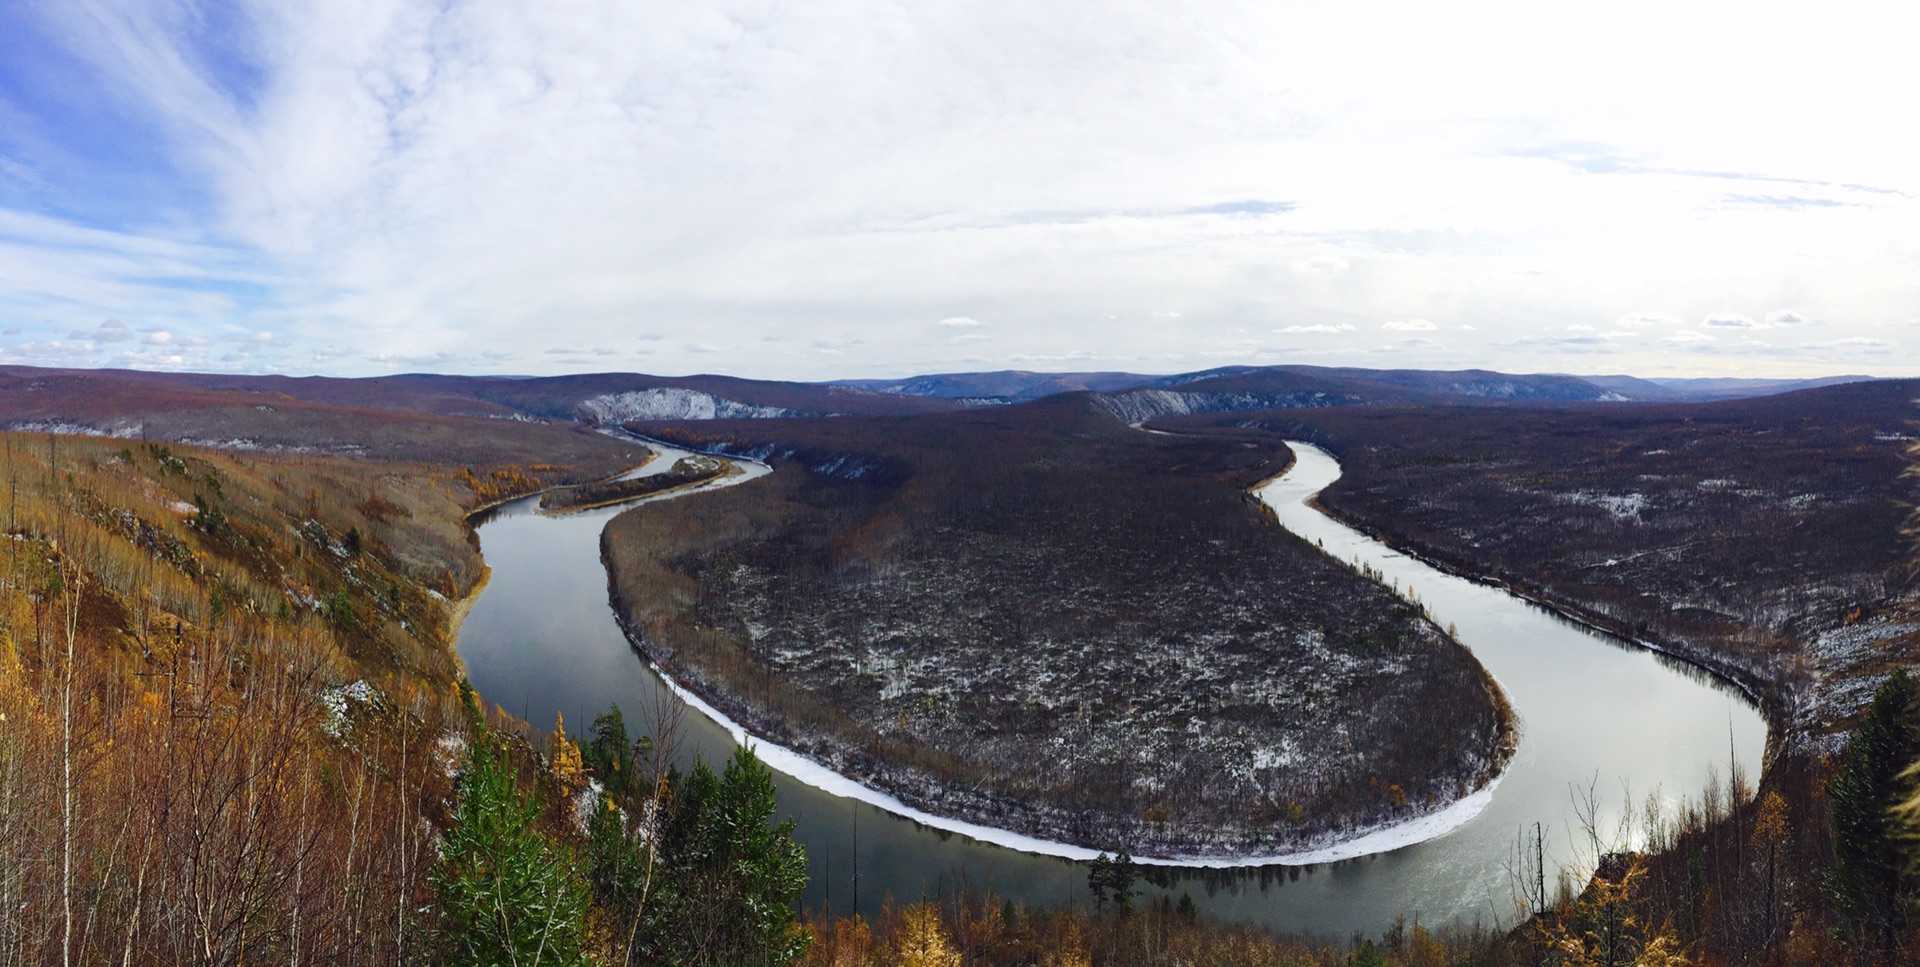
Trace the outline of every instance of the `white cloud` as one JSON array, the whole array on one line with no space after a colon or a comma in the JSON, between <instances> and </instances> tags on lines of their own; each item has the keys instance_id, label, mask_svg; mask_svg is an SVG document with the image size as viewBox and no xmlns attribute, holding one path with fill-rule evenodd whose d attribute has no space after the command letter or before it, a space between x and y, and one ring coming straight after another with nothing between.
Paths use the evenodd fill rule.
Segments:
<instances>
[{"instance_id":1,"label":"white cloud","mask_svg":"<svg viewBox=\"0 0 1920 967\"><path fill-rule=\"evenodd\" d=\"M1884 8L1844 3L1817 19L1732 18L1633 0L1617 16L1581 23L1579 44L1513 43L1515 35L1557 36L1567 28L1554 12L1347 5L424 4L366 0L346 15L316 4L253 4L242 50L207 57L194 46L207 33L170 3L42 4L33 16L116 97L165 170L180 173L152 205L95 221L0 207L0 318L26 342L132 344L138 335L99 333L103 317L128 318L170 335L176 348L214 337L260 369L322 342L344 351L299 357L374 371L399 360L454 360L491 371L567 371L595 358L544 354L545 345L620 346L646 326L650 365L812 378L941 364L952 357L950 341L901 320L934 319L963 305L992 320L994 362L1058 358L1086 348L1177 369L1234 325L1269 331L1275 319L1401 320L1389 332L1446 331L1448 345L1395 344L1411 363L1550 368L1559 349L1526 336L1614 317L1653 335L1729 305L1815 308L1837 339L1906 318L1913 300L1911 253L1920 251L1920 179L1899 117L1909 32L1877 26ZM1795 50L1795 70L1747 73L1737 83L1697 52L1705 46ZM4 178L36 186L33 197L82 196L58 171L9 158ZM794 350L822 330L865 338L829 366ZM239 58L259 69L258 84L239 97L200 66ZM1779 310L1718 331L1801 325ZM506 346L505 355L442 356L446 346Z\"/></svg>"},{"instance_id":2,"label":"white cloud","mask_svg":"<svg viewBox=\"0 0 1920 967\"><path fill-rule=\"evenodd\" d=\"M1436 349L1442 346L1438 341L1424 337L1414 336L1404 338L1392 343L1381 345L1369 351L1375 353L1397 353L1432 349Z\"/></svg>"},{"instance_id":3,"label":"white cloud","mask_svg":"<svg viewBox=\"0 0 1920 967\"><path fill-rule=\"evenodd\" d=\"M114 358L115 364L132 369L180 370L186 366L187 357L182 354L168 352L163 350L145 350L135 349L120 352Z\"/></svg>"},{"instance_id":4,"label":"white cloud","mask_svg":"<svg viewBox=\"0 0 1920 967\"><path fill-rule=\"evenodd\" d=\"M1781 309L1768 312L1765 317L1766 324L1770 326L1779 327L1814 323L1818 320L1810 319L1794 311Z\"/></svg>"},{"instance_id":5,"label":"white cloud","mask_svg":"<svg viewBox=\"0 0 1920 967\"><path fill-rule=\"evenodd\" d=\"M1327 273L1347 270L1351 264L1349 259L1340 256L1322 255L1296 261L1291 264L1295 270L1306 273Z\"/></svg>"},{"instance_id":6,"label":"white cloud","mask_svg":"<svg viewBox=\"0 0 1920 967\"><path fill-rule=\"evenodd\" d=\"M69 334L69 340L88 340L100 342L115 342L132 340L136 337L132 329L116 319L107 319L91 330L76 330Z\"/></svg>"},{"instance_id":7,"label":"white cloud","mask_svg":"<svg viewBox=\"0 0 1920 967\"><path fill-rule=\"evenodd\" d=\"M401 366L420 367L442 366L460 361L462 356L447 349L439 352L420 354L379 353L366 357L371 361L389 369L397 368Z\"/></svg>"},{"instance_id":8,"label":"white cloud","mask_svg":"<svg viewBox=\"0 0 1920 967\"><path fill-rule=\"evenodd\" d=\"M1827 351L1843 351L1874 355L1882 355L1890 353L1895 344L1888 340L1866 337L1851 337L1840 339L1800 343L1800 347L1804 349Z\"/></svg>"},{"instance_id":9,"label":"white cloud","mask_svg":"<svg viewBox=\"0 0 1920 967\"><path fill-rule=\"evenodd\" d=\"M857 348L865 341L858 338L823 338L810 341L810 347L814 352L829 355L844 355L850 349Z\"/></svg>"},{"instance_id":10,"label":"white cloud","mask_svg":"<svg viewBox=\"0 0 1920 967\"><path fill-rule=\"evenodd\" d=\"M1669 328L1685 325L1685 320L1666 314L1655 312L1634 312L1622 315L1615 319L1614 325L1623 329Z\"/></svg>"},{"instance_id":11,"label":"white cloud","mask_svg":"<svg viewBox=\"0 0 1920 967\"><path fill-rule=\"evenodd\" d=\"M1350 324L1316 324L1304 325L1294 324L1274 331L1281 334L1297 334L1322 333L1329 334L1354 331L1356 327Z\"/></svg>"},{"instance_id":12,"label":"white cloud","mask_svg":"<svg viewBox=\"0 0 1920 967\"><path fill-rule=\"evenodd\" d=\"M1751 330L1759 327L1753 319L1745 315L1734 313L1710 313L1703 318L1701 325L1709 328Z\"/></svg>"},{"instance_id":13,"label":"white cloud","mask_svg":"<svg viewBox=\"0 0 1920 967\"><path fill-rule=\"evenodd\" d=\"M1692 330L1683 330L1664 337L1661 341L1678 347L1689 348L1709 346L1718 342L1715 336Z\"/></svg>"},{"instance_id":14,"label":"white cloud","mask_svg":"<svg viewBox=\"0 0 1920 967\"><path fill-rule=\"evenodd\" d=\"M1618 352L1620 347L1606 334L1582 334L1568 336L1542 335L1523 336L1513 341L1511 345L1532 349L1579 355L1586 355Z\"/></svg>"},{"instance_id":15,"label":"white cloud","mask_svg":"<svg viewBox=\"0 0 1920 967\"><path fill-rule=\"evenodd\" d=\"M14 346L0 347L0 355L31 361L70 361L92 356L97 348L93 342L85 340L71 341L55 340L43 343L30 342Z\"/></svg>"}]
</instances>

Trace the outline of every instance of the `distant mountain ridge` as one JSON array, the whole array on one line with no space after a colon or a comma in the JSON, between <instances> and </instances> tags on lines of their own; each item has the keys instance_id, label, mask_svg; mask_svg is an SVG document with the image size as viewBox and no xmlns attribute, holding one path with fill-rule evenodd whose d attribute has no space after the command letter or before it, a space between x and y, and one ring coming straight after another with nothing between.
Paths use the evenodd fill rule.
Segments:
<instances>
[{"instance_id":1,"label":"distant mountain ridge","mask_svg":"<svg viewBox=\"0 0 1920 967\"><path fill-rule=\"evenodd\" d=\"M680 377L627 373L526 377L414 374L361 378L177 373L0 366L0 426L269 448L315 448L333 452L363 452L374 445L359 429L397 418L423 423L477 419L599 427L633 423L845 416L909 416L1029 402L1066 393L1086 393L1090 403L1127 422L1198 413L1367 405L1513 405L1591 402L1688 402L1759 396L1868 379L1851 376L1803 380L1717 379L1640 379L1621 375L1509 374L1486 370L1382 370L1284 365L1230 366L1168 376L1114 372L1048 373L1016 370L938 374L903 379L800 383L705 374ZM314 426L333 427L318 440Z\"/></svg>"},{"instance_id":2,"label":"distant mountain ridge","mask_svg":"<svg viewBox=\"0 0 1920 967\"><path fill-rule=\"evenodd\" d=\"M403 413L437 417L576 422L594 426L644 420L851 415L904 415L961 409L961 403L941 399L880 394L855 388L706 375L671 377L618 373L546 377L512 377L418 374L357 378L147 372L0 366L0 423L71 426L78 432L137 434L139 425L176 424L168 415L225 410L236 416L216 422L252 424L263 418L244 415L286 409ZM227 431L197 419L194 431L213 437ZM239 435L251 434L251 426L234 430Z\"/></svg>"},{"instance_id":3,"label":"distant mountain ridge","mask_svg":"<svg viewBox=\"0 0 1920 967\"><path fill-rule=\"evenodd\" d=\"M890 380L856 379L828 383L888 395L942 398L972 406L1023 402L1062 392L1089 391L1108 399L1110 409L1135 419L1180 413L1360 404L1406 404L1510 401L1517 402L1666 402L1742 398L1870 379L1866 376L1843 376L1801 380L1725 378L1639 378L1625 375L1513 374L1480 369L1452 371L1405 369L1387 370L1299 365L1252 366L1238 365L1170 375L1105 371L1052 373L1017 370L922 375Z\"/></svg>"},{"instance_id":4,"label":"distant mountain ridge","mask_svg":"<svg viewBox=\"0 0 1920 967\"><path fill-rule=\"evenodd\" d=\"M973 400L1025 401L1064 392L1084 391L1109 392L1144 385L1161 377L1122 372L1051 373L1014 370L992 372L931 374L896 380L859 379L833 381L829 384L894 395Z\"/></svg>"},{"instance_id":5,"label":"distant mountain ridge","mask_svg":"<svg viewBox=\"0 0 1920 967\"><path fill-rule=\"evenodd\" d=\"M1802 379L1735 378L1639 378L1621 375L1581 376L1587 381L1631 395L1634 399L1688 401L1702 401L1756 397L1872 380L1877 377L1862 375L1847 375Z\"/></svg>"}]
</instances>

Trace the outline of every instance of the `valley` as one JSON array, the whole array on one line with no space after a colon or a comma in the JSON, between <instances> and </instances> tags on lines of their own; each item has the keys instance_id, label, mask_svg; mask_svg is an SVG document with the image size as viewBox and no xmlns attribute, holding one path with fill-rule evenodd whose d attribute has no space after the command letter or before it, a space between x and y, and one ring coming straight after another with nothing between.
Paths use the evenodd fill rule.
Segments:
<instances>
[{"instance_id":1,"label":"valley","mask_svg":"<svg viewBox=\"0 0 1920 967\"><path fill-rule=\"evenodd\" d=\"M300 853L356 836L355 801L401 826L446 830L449 787L414 770L441 748L493 735L542 805L538 836L562 845L586 834L567 818L583 788L567 757L609 703L686 744L679 770L730 756L729 726L796 753L792 768L846 794L823 766L872 790L849 798L775 778L772 787L805 852L804 900L889 924L891 888L931 895L964 881L1051 910L1084 893L1087 866L947 836L863 804L891 800L951 828L1007 830L1028 848L1074 857L1123 851L1150 865L1145 901L1266 928L1359 931L1416 907L1437 923L1528 916L1500 861L1530 817L1563 829L1633 820L1646 830L1622 841L1652 884L1639 902L1672 915L1700 875L1728 900L1726 919L1675 921L1698 949L1733 951L1770 943L1744 925L1840 915L1817 886L1836 844L1822 784L1852 753L1848 733L1916 645L1903 525L1911 385L1882 379L1713 403L1611 400L1634 386L1577 379L1288 369L1194 374L1129 388L1120 373L1060 378L1087 388L1025 401L628 375L546 381L401 376L363 382L10 370L0 376L12 415L15 494L34 494L12 530L61 580L14 566L7 721L37 723L0 753L56 748L62 668L88 676L81 728L136 749L127 729L155 729L153 686L212 654L239 670L257 654L295 660L299 684L194 678L195 701L280 716L255 732L302 763L282 783L329 775L414 777L377 793L330 787L349 824L316 820L261 862L289 876ZM1491 582L1708 671L1756 698L1772 729L1761 761L1760 721L1713 687L1591 638L1578 672L1551 632L1494 608L1494 591L1441 576L1304 508L1267 497L1318 451L1285 442L1308 439L1340 461L1319 508L1447 571ZM425 840L397 834L365 859L313 868L320 881L385 898L367 876L421 884ZM482 559L477 534L512 522L573 533L578 561ZM1666 804L1566 811L1585 770L1640 776ZM1795 832L1778 839L1787 880L1765 890L1742 830L1774 799ZM183 847L156 823L178 800L147 796L120 819L156 859ZM60 800L32 769L0 776L0 822ZM284 881L235 938L283 932L304 897ZM730 722L690 725L630 646ZM215 813L220 835L286 834L291 797L250 818ZM94 909L185 903L197 887L182 879L144 901L102 881ZM223 733L193 727L197 782L221 781ZM350 741L379 773L344 773L308 731ZM453 654L455 629L495 639L500 668ZM1584 878L1601 850L1551 846L1549 863ZM119 862L95 807L82 846L97 863ZM656 460L619 425L704 455ZM142 767L110 756L115 773L83 772L94 796ZM955 387L1018 393L1020 379L979 373ZM528 596L509 573L540 573L567 586ZM477 720L460 711L464 673L483 683ZM74 660L51 620L74 601ZM182 945L192 938L142 914L129 923ZM343 936L309 923L300 942L321 950ZM1471 941L1506 958L1531 940ZM1589 897L1571 880L1556 902L1572 910ZM21 857L49 855L45 836L20 841ZM1432 899L1465 888L1480 896L1451 906ZM381 943L412 943L397 921Z\"/></svg>"}]
</instances>

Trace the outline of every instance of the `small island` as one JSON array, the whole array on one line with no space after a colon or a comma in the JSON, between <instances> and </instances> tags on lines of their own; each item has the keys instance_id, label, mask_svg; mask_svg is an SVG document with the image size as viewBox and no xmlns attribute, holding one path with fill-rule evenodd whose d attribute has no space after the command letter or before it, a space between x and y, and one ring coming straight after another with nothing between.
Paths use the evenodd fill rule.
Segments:
<instances>
[{"instance_id":1,"label":"small island","mask_svg":"<svg viewBox=\"0 0 1920 967\"><path fill-rule=\"evenodd\" d=\"M726 475L733 468L729 462L721 458L696 454L681 458L665 471L645 476L626 477L545 491L541 496L540 505L543 510L558 511L584 510L616 504L643 497L652 496L700 483Z\"/></svg>"}]
</instances>

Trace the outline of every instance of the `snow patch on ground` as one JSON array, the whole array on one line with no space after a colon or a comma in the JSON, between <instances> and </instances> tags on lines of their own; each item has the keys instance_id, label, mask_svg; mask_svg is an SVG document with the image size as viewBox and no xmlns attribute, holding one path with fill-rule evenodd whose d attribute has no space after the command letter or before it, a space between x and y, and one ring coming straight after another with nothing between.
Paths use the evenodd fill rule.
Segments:
<instances>
[{"instance_id":1,"label":"snow patch on ground","mask_svg":"<svg viewBox=\"0 0 1920 967\"><path fill-rule=\"evenodd\" d=\"M326 716L320 727L331 737L339 740L351 731L351 722L348 717L351 707L367 705L374 701L377 694L374 688L364 680L358 680L347 685L330 687L322 691L319 700Z\"/></svg>"},{"instance_id":2,"label":"snow patch on ground","mask_svg":"<svg viewBox=\"0 0 1920 967\"><path fill-rule=\"evenodd\" d=\"M139 437L145 425L139 423L121 423L105 427L99 427L59 420L21 421L9 424L6 428L16 432L74 435L128 439Z\"/></svg>"},{"instance_id":3,"label":"snow patch on ground","mask_svg":"<svg viewBox=\"0 0 1920 967\"><path fill-rule=\"evenodd\" d=\"M1806 644L1806 654L1811 673L1811 685L1797 700L1795 713L1801 727L1792 732L1809 736L1825 730L1833 722L1845 722L1862 713L1885 677L1884 662L1892 641L1920 632L1920 624L1885 613L1823 631ZM1845 734L1830 736L1843 746Z\"/></svg>"},{"instance_id":4,"label":"snow patch on ground","mask_svg":"<svg viewBox=\"0 0 1920 967\"><path fill-rule=\"evenodd\" d=\"M1587 491L1576 491L1559 496L1564 501L1571 504L1601 508L1617 519L1637 519L1650 503L1646 495L1636 492L1621 494L1610 494Z\"/></svg>"},{"instance_id":5,"label":"snow patch on ground","mask_svg":"<svg viewBox=\"0 0 1920 967\"><path fill-rule=\"evenodd\" d=\"M468 748L468 740L462 735L455 733L449 733L440 737L436 742L435 754L439 759L443 774L450 780L458 777L460 768L465 759Z\"/></svg>"}]
</instances>

